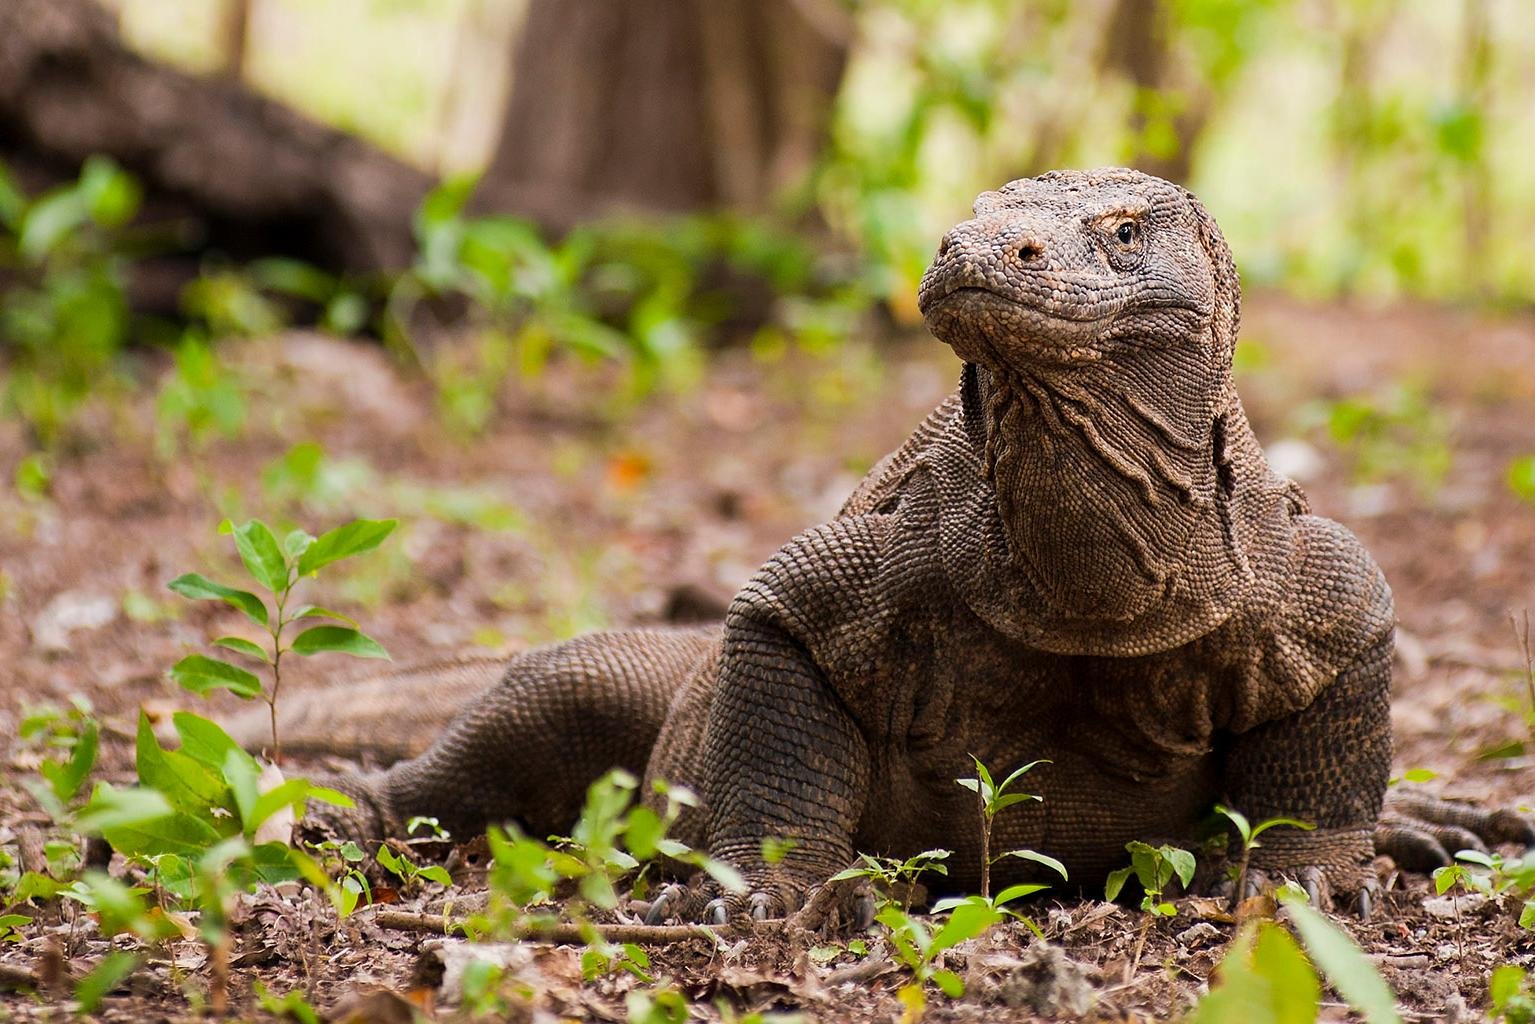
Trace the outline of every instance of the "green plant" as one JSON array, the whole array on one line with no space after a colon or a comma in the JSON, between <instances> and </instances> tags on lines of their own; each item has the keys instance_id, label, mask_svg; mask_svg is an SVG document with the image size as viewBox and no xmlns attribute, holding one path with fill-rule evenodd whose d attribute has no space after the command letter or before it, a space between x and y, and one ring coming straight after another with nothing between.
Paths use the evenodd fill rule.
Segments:
<instances>
[{"instance_id":1,"label":"green plant","mask_svg":"<svg viewBox=\"0 0 1535 1024\"><path fill-rule=\"evenodd\" d=\"M663 809L632 803L638 782L630 773L617 768L589 785L583 810L569 836L551 836L547 842L522 835L514 829L493 827L486 832L492 860L487 879L489 894L486 913L470 921L469 928L473 934L517 934L555 922L553 915L533 909L552 900L562 883L574 881L579 899L568 905L572 916L584 926L586 905L608 911L618 904L615 882L660 857L704 871L730 892L744 891L745 882L736 870L666 835L684 808L696 805L696 797L686 789L655 780L654 787ZM587 966L606 962L604 969L643 966L629 953L599 942L594 931L585 935L589 948L597 950Z\"/></svg>"},{"instance_id":2,"label":"green plant","mask_svg":"<svg viewBox=\"0 0 1535 1024\"><path fill-rule=\"evenodd\" d=\"M94 156L84 162L78 180L28 200L5 167L0 166L0 340L10 364L0 396L0 408L23 418L38 445L52 448L87 395L109 386L109 375L129 335L130 317L122 275L132 246L125 229L138 212L142 193L136 181L108 158Z\"/></svg>"},{"instance_id":3,"label":"green plant","mask_svg":"<svg viewBox=\"0 0 1535 1024\"><path fill-rule=\"evenodd\" d=\"M453 884L453 880L445 868L439 865L417 865L408 855L394 851L389 843L381 843L374 857L380 865L400 880L402 889L410 889L417 885L421 879L449 887Z\"/></svg>"},{"instance_id":4,"label":"green plant","mask_svg":"<svg viewBox=\"0 0 1535 1024\"><path fill-rule=\"evenodd\" d=\"M1278 894L1300 943L1278 922L1252 921L1242 927L1218 969L1219 978L1199 1004L1191 1018L1194 1024L1306 1024L1318 1020L1322 985L1317 969L1355 1011L1371 1024L1398 1024L1394 997L1375 967L1343 931L1307 904L1306 894L1297 887L1285 886Z\"/></svg>"},{"instance_id":5,"label":"green plant","mask_svg":"<svg viewBox=\"0 0 1535 1024\"><path fill-rule=\"evenodd\" d=\"M876 916L876 920L888 928L891 948L895 958L911 972L911 979L897 992L904 1009L902 1020L909 1023L920 1020L926 1009L926 987L930 982L951 998L959 998L964 992L963 982L958 975L942 966L942 954L958 944L981 935L1002 918L1002 912L985 902L960 902L953 906L944 922L935 933L919 919L892 903L885 906Z\"/></svg>"},{"instance_id":6,"label":"green plant","mask_svg":"<svg viewBox=\"0 0 1535 1024\"><path fill-rule=\"evenodd\" d=\"M1005 857L1014 857L1035 862L1050 868L1065 878L1066 871L1059 861L1034 851L1022 849L1007 851L995 857L991 856L991 836L995 820L1002 810L1019 803L1042 800L1038 795L1007 792L1013 783L1039 764L1051 762L1037 760L1026 764L1012 772L999 786L995 784L989 771L983 763L973 755L969 755L976 769L975 777L956 779L957 784L977 794L981 819L981 866L980 895L983 900L990 897L990 871L993 864Z\"/></svg>"},{"instance_id":7,"label":"green plant","mask_svg":"<svg viewBox=\"0 0 1535 1024\"><path fill-rule=\"evenodd\" d=\"M303 580L333 563L374 549L395 529L396 520L355 520L315 537L301 530L290 531L280 544L267 524L255 519L237 527L226 520L219 529L231 535L244 567L252 580L270 595L271 605L250 591L227 586L196 573L182 575L170 583L170 589L190 599L220 600L237 608L268 633L270 648L238 636L222 636L213 643L265 667L271 676L269 688L252 672L223 660L195 653L182 659L171 669L171 676L186 689L200 694L221 688L245 699L263 699L270 708L273 761L281 761L277 717L283 654L290 652L303 656L333 651L366 658L388 658L381 645L361 632L352 618L314 604L290 607L290 601ZM315 617L343 622L309 627L285 645L283 632L295 622Z\"/></svg>"},{"instance_id":8,"label":"green plant","mask_svg":"<svg viewBox=\"0 0 1535 1024\"><path fill-rule=\"evenodd\" d=\"M162 459L172 458L183 446L199 447L215 433L227 438L235 436L244 425L247 413L244 386L218 357L208 343L194 333L188 331L175 351L173 369L162 385L156 400L156 450Z\"/></svg>"},{"instance_id":9,"label":"green plant","mask_svg":"<svg viewBox=\"0 0 1535 1024\"><path fill-rule=\"evenodd\" d=\"M909 911L918 878L925 873L947 875L947 866L943 863L953 852L948 850L936 849L922 852L906 859L859 854L859 863L843 870L832 876L830 882L861 877L876 883L879 896L884 902L898 904L902 912Z\"/></svg>"},{"instance_id":10,"label":"green plant","mask_svg":"<svg viewBox=\"0 0 1535 1024\"><path fill-rule=\"evenodd\" d=\"M1161 898L1175 877L1186 887L1192 881L1196 865L1194 855L1186 850L1165 844L1155 848L1141 841L1131 841L1125 845L1131 856L1131 865L1111 872L1105 882L1105 898L1110 901L1115 900L1132 873L1143 889L1141 908L1147 915L1140 928L1132 960L1127 967L1126 978L1133 976L1138 966L1151 925L1158 917L1174 917L1177 911L1173 904Z\"/></svg>"},{"instance_id":11,"label":"green plant","mask_svg":"<svg viewBox=\"0 0 1535 1024\"><path fill-rule=\"evenodd\" d=\"M261 981L257 980L252 983L252 990L256 997L259 1006L265 1011L275 1017L292 1019L302 1024L320 1024L320 1016L300 989L292 989L280 997L272 993Z\"/></svg>"},{"instance_id":12,"label":"green plant","mask_svg":"<svg viewBox=\"0 0 1535 1024\"><path fill-rule=\"evenodd\" d=\"M1526 970L1518 965L1505 964L1498 967L1492 972L1489 982L1489 1002L1494 1020L1504 1021L1508 1024L1532 1024L1535 1020L1535 991L1529 984Z\"/></svg>"},{"instance_id":13,"label":"green plant","mask_svg":"<svg viewBox=\"0 0 1535 1024\"><path fill-rule=\"evenodd\" d=\"M1373 483L1405 477L1425 496L1437 491L1451 467L1453 455L1448 414L1433 399L1424 385L1413 382L1397 382L1373 394L1357 395L1304 405L1298 414L1303 427L1320 430L1349 459L1354 479L1361 483Z\"/></svg>"},{"instance_id":14,"label":"green plant","mask_svg":"<svg viewBox=\"0 0 1535 1024\"><path fill-rule=\"evenodd\" d=\"M689 1018L689 1009L686 999L681 992L670 988L649 991L641 989L631 990L625 997L626 1013L628 1024L686 1024Z\"/></svg>"},{"instance_id":15,"label":"green plant","mask_svg":"<svg viewBox=\"0 0 1535 1024\"><path fill-rule=\"evenodd\" d=\"M1535 505L1535 455L1525 455L1512 460L1507 469L1506 480L1511 491L1522 500Z\"/></svg>"},{"instance_id":16,"label":"green plant","mask_svg":"<svg viewBox=\"0 0 1535 1024\"><path fill-rule=\"evenodd\" d=\"M1241 846L1240 861L1231 871L1231 877L1234 887L1234 894L1237 899L1241 898L1252 850L1259 847L1258 837L1268 829L1278 826L1287 826L1309 831L1315 828L1314 824L1291 818L1277 817L1264 820L1255 826L1240 812L1217 803L1214 809L1216 813L1226 818L1237 831Z\"/></svg>"}]
</instances>

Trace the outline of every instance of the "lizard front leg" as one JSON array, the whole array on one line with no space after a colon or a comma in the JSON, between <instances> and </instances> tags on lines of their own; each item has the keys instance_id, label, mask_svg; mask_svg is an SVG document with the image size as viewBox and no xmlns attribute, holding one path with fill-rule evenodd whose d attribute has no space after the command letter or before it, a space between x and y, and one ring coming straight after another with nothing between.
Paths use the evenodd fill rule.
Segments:
<instances>
[{"instance_id":1,"label":"lizard front leg","mask_svg":"<svg viewBox=\"0 0 1535 1024\"><path fill-rule=\"evenodd\" d=\"M853 836L864 806L868 786L869 757L864 738L805 649L765 610L744 601L728 621L719 685L710 713L705 739L703 787L709 816L708 841L710 855L741 869L750 887L744 901L755 917L777 917L797 910L809 890L849 864L854 855ZM777 865L766 865L762 854L764 840L784 840L788 851ZM741 904L741 897L726 897L727 908Z\"/></svg>"},{"instance_id":2,"label":"lizard front leg","mask_svg":"<svg viewBox=\"0 0 1535 1024\"><path fill-rule=\"evenodd\" d=\"M1389 708L1391 637L1389 633L1366 650L1302 711L1257 727L1234 738L1226 765L1227 798L1255 824L1271 817L1290 817L1314 824L1313 832L1282 826L1267 831L1249 863L1248 889L1256 887L1265 876L1282 876L1300 880L1319 902L1325 902L1328 892L1357 894L1360 913L1368 916L1376 883L1369 866L1374 852L1374 836L1389 776L1392 748Z\"/></svg>"}]
</instances>

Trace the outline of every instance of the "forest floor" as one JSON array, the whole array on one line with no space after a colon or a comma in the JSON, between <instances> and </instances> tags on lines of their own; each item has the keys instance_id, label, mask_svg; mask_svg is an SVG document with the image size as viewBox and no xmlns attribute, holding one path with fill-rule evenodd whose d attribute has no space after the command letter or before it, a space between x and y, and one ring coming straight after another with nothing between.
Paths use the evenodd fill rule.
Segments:
<instances>
[{"instance_id":1,"label":"forest floor","mask_svg":"<svg viewBox=\"0 0 1535 1024\"><path fill-rule=\"evenodd\" d=\"M77 449L56 461L49 500L0 495L0 844L46 821L21 786L37 759L13 739L24 707L86 695L105 724L103 772L129 780L137 709L206 708L165 679L166 668L231 621L213 605L188 606L164 586L186 570L228 576L235 562L217 521L254 514L317 531L353 515L401 516L401 532L330 584L322 599L354 615L400 661L472 650L514 650L597 626L666 620L726 597L790 535L830 516L864 470L899 441L952 386L959 365L942 345L916 338L768 360L737 349L714 357L694 387L614 411L590 368L566 365L504 387L485 434L456 440L444 431L426 382L402 373L374 346L294 334L228 349L255 394L244 433L171 458L156 454L152 392L145 388L93 408ZM1521 663L1508 615L1535 604L1535 509L1507 485L1510 462L1535 453L1535 320L1432 308L1313 306L1261 294L1247 305L1240 386L1256 428L1280 466L1305 486L1315 510L1357 531L1387 572L1401 621L1395 681L1396 768L1438 772L1424 789L1497 805L1529 805L1535 797L1535 758L1478 756L1527 735ZM999 927L948 958L969 983L961 1000L929 992L931 1020L1025 1020L1040 1012L1114 1020L1175 1017L1193 1005L1233 931L1213 901L1179 900L1177 918L1157 922L1132 971L1140 911L1075 897L1041 900L1029 912L1063 955L1027 952L1022 926ZM360 1008L355 1000L372 989L412 992L450 1016L449 1000L418 972L425 935L382 928L364 912L341 924L305 891L251 898L230 989L239 1016L259 1019L251 985L304 990L336 1020L406 1019L385 995ZM1379 965L1409 1019L1475 1019L1496 964L1535 965L1535 933L1518 930L1510 905L1431 902L1427 879L1381 866L1389 892L1370 923L1338 918ZM793 1008L813 1019L873 1021L899 1017L902 973L870 938L867 958L817 945L810 955L769 936L710 942L698 939L653 950L652 972L682 990L708 1020L717 998L740 1012ZM528 946L510 962L532 993L518 1019L627 1020L623 994L642 983L625 973L583 985L577 947ZM187 1017L207 981L199 944L186 942L173 964L151 963L100 1007L103 1020ZM50 947L86 965L105 949L88 924L43 912L18 943L0 945L0 967L36 969ZM299 441L319 441L326 454L319 474L284 472L275 462ZM59 1019L47 1001L0 992L0 1020ZM290 685L313 689L356 671L327 659L311 659ZM0 424L0 464L8 473L24 452L20 429ZM311 916L303 939L283 932L296 908Z\"/></svg>"}]
</instances>

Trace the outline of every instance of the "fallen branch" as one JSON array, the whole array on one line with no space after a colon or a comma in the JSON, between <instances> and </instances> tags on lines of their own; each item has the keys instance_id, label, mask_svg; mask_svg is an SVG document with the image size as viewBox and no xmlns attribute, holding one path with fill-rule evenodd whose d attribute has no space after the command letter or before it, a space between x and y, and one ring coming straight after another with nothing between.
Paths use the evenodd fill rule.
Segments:
<instances>
[{"instance_id":1,"label":"fallen branch","mask_svg":"<svg viewBox=\"0 0 1535 1024\"><path fill-rule=\"evenodd\" d=\"M0 964L0 991L23 991L40 989L41 985L38 976L32 971L26 968L10 965Z\"/></svg>"},{"instance_id":2,"label":"fallen branch","mask_svg":"<svg viewBox=\"0 0 1535 1024\"><path fill-rule=\"evenodd\" d=\"M511 938L562 944L585 944L592 933L609 942L660 945L702 938L712 941L730 931L729 926L692 924L686 925L647 925L601 924L582 926L571 924L559 924L551 927L532 927L514 930ZM463 934L465 930L462 921L438 915L393 911L377 911L370 919L380 926L396 930L436 934Z\"/></svg>"}]
</instances>

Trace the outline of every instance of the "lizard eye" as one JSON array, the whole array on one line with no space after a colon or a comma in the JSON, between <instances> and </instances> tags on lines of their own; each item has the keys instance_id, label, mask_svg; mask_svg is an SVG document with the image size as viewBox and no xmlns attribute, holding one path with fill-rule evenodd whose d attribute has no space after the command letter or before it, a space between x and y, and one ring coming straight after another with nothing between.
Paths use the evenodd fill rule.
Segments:
<instances>
[{"instance_id":1,"label":"lizard eye","mask_svg":"<svg viewBox=\"0 0 1535 1024\"><path fill-rule=\"evenodd\" d=\"M1125 221L1120 223L1115 233L1118 240L1121 244L1128 245L1134 241L1137 233L1135 224L1130 221Z\"/></svg>"}]
</instances>

